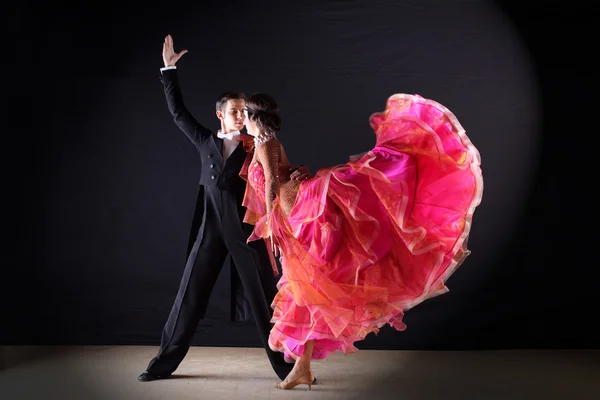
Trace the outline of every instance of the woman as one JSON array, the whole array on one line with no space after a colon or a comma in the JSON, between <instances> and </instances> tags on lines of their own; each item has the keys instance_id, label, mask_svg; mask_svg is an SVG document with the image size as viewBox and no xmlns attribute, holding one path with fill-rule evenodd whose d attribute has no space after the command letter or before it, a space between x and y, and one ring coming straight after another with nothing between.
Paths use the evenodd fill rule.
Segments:
<instances>
[{"instance_id":1,"label":"woman","mask_svg":"<svg viewBox=\"0 0 600 400\"><path fill-rule=\"evenodd\" d=\"M313 178L300 182L289 179L287 156L276 135L281 125L278 104L268 94L255 94L246 100L246 125L248 133L255 138L255 152L240 173L248 182L244 204L248 210L244 221L256 225L249 241L263 238L271 243L272 249L280 251L283 274L278 284L279 291L272 305L274 326L270 333L269 344L274 351L282 351L288 360L295 360L294 367L286 379L274 386L288 390L299 384L311 385L313 377L310 365L311 359L322 360L335 351L356 352L354 343L387 324L404 331L403 312L422 302L447 291L444 283L468 255L467 240L474 211L481 201L483 186L479 152L471 143L455 116L442 105L417 95L395 94L388 99L385 112L373 114L370 121L376 136L376 144L373 149L345 164L319 170Z\"/></svg>"}]
</instances>

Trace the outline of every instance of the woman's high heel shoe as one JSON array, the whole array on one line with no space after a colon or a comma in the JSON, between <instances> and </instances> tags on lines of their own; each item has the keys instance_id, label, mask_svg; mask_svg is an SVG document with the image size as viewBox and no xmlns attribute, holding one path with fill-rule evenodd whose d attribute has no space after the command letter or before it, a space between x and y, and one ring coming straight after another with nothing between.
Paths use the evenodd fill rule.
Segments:
<instances>
[{"instance_id":1,"label":"woman's high heel shoe","mask_svg":"<svg viewBox=\"0 0 600 400\"><path fill-rule=\"evenodd\" d=\"M310 390L314 380L314 375L310 369L308 372L302 375L293 381L287 383L283 381L275 383L274 386L275 388L283 390L289 390L295 387L300 384L304 384L308 385L308 390Z\"/></svg>"}]
</instances>

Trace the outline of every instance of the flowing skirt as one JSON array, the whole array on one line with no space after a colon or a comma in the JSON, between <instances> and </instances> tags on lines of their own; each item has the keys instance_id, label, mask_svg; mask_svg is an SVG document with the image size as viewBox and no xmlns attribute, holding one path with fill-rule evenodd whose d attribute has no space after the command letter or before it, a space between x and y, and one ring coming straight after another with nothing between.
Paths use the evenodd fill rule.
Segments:
<instances>
[{"instance_id":1,"label":"flowing skirt","mask_svg":"<svg viewBox=\"0 0 600 400\"><path fill-rule=\"evenodd\" d=\"M279 291L272 304L274 325L269 338L270 347L291 359L301 356L307 340L315 340L312 359L325 359L331 352L341 351L347 354L357 351L354 343L387 324L401 331L406 327L402 320L404 312L425 300L446 292L445 282L469 254L467 242L474 210L481 203L483 186L479 152L472 144L457 119L448 109L436 102L417 95L397 94L388 99L385 112L373 114L370 121L376 136L376 145L358 160L319 170L314 177L301 183L290 215L286 216L277 200L270 215L261 215L264 208L247 198L248 214L254 216L255 229L249 240L265 239L272 232L282 251L281 263L283 272L278 284Z\"/></svg>"}]
</instances>

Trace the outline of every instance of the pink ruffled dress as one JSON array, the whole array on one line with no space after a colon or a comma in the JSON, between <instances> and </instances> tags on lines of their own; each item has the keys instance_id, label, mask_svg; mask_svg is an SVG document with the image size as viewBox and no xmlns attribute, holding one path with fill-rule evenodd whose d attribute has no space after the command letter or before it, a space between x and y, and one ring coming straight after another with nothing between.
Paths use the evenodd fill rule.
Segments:
<instances>
[{"instance_id":1,"label":"pink ruffled dress","mask_svg":"<svg viewBox=\"0 0 600 400\"><path fill-rule=\"evenodd\" d=\"M354 343L387 324L404 331L403 315L405 311L428 299L446 292L445 282L469 254L467 243L473 213L482 200L483 183L479 154L455 116L443 105L417 95L397 94L388 98L386 111L371 115L370 122L376 137L376 145L358 160L320 170L311 178L300 183L294 205L288 218L276 198L272 213L266 216L264 171L260 163L248 160L240 175L248 181L244 204L247 208L246 221L256 226L249 241L268 237L272 233L282 249L281 263L283 272L278 284L279 291L272 304L274 325L268 341L272 350L284 352L285 358L294 359L302 355L307 340L315 340L312 358L320 361L336 350L348 354L357 351Z\"/></svg>"}]
</instances>

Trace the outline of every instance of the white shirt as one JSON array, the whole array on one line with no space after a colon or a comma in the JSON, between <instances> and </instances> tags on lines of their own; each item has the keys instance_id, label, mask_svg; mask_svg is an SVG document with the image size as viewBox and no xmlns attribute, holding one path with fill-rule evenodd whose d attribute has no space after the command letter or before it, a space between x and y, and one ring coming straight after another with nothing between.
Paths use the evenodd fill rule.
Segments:
<instances>
[{"instance_id":1,"label":"white shirt","mask_svg":"<svg viewBox=\"0 0 600 400\"><path fill-rule=\"evenodd\" d=\"M233 137L231 139L227 138L223 138L223 160L226 161L229 156L234 152L241 140L240 132L238 131L227 133ZM216 133L219 138L220 131Z\"/></svg>"}]
</instances>

